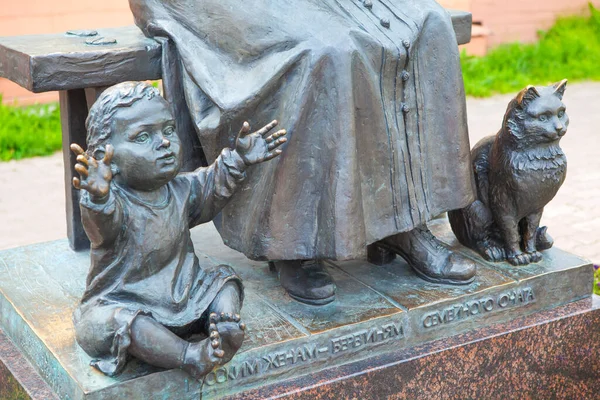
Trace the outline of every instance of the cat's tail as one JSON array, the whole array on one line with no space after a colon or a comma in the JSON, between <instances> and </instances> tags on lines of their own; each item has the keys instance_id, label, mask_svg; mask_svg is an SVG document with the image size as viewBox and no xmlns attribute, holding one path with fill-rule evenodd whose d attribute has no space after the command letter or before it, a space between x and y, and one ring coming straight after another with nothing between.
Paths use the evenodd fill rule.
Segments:
<instances>
[{"instance_id":1,"label":"cat's tail","mask_svg":"<svg viewBox=\"0 0 600 400\"><path fill-rule=\"evenodd\" d=\"M448 217L453 231L460 243L474 250L483 256L486 260L493 261L501 261L505 259L505 252L501 245L492 239L493 217L488 207L478 199L470 205L462 209L448 212Z\"/></svg>"},{"instance_id":2,"label":"cat's tail","mask_svg":"<svg viewBox=\"0 0 600 400\"><path fill-rule=\"evenodd\" d=\"M477 243L483 241L489 237L492 221L492 217L488 208L479 200L476 200L464 209L449 211L448 214L449 221L453 231L460 243L471 248L475 248Z\"/></svg>"},{"instance_id":3,"label":"cat's tail","mask_svg":"<svg viewBox=\"0 0 600 400\"><path fill-rule=\"evenodd\" d=\"M554 242L553 238L547 233L547 226L539 227L536 232L536 248L538 251L550 249L553 246Z\"/></svg>"}]
</instances>

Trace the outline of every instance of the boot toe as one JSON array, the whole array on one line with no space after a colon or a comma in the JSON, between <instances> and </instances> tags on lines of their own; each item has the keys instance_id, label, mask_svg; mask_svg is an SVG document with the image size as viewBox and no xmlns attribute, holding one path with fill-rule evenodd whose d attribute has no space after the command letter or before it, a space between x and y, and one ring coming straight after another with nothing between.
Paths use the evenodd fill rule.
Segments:
<instances>
[{"instance_id":1,"label":"boot toe","mask_svg":"<svg viewBox=\"0 0 600 400\"><path fill-rule=\"evenodd\" d=\"M443 278L460 283L460 282L469 283L474 279L477 270L476 263L468 258L454 253L453 252L449 258L448 258Z\"/></svg>"}]
</instances>

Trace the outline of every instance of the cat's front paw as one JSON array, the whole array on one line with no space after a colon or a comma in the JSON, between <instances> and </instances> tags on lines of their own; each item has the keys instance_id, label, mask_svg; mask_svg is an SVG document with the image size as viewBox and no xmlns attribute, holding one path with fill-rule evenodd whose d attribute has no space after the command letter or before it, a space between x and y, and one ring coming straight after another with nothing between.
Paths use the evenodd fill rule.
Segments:
<instances>
[{"instance_id":1,"label":"cat's front paw","mask_svg":"<svg viewBox=\"0 0 600 400\"><path fill-rule=\"evenodd\" d=\"M529 254L525 253L520 253L518 254L513 254L508 256L507 259L509 263L515 266L520 266L529 264L531 261Z\"/></svg>"},{"instance_id":2,"label":"cat's front paw","mask_svg":"<svg viewBox=\"0 0 600 400\"><path fill-rule=\"evenodd\" d=\"M531 264L532 263L536 263L542 260L543 256L539 251L533 251L526 253L529 255Z\"/></svg>"},{"instance_id":3,"label":"cat's front paw","mask_svg":"<svg viewBox=\"0 0 600 400\"><path fill-rule=\"evenodd\" d=\"M504 249L498 246L489 246L483 250L483 255L485 259L489 261L496 262L505 261L506 257Z\"/></svg>"}]
</instances>

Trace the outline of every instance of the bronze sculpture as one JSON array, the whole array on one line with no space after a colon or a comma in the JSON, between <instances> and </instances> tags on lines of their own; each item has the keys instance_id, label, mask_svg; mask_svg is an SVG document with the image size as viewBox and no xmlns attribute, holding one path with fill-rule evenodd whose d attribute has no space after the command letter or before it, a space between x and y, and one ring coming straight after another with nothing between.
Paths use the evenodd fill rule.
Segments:
<instances>
[{"instance_id":1,"label":"bronze sculpture","mask_svg":"<svg viewBox=\"0 0 600 400\"><path fill-rule=\"evenodd\" d=\"M230 0L183 0L179 1L129 0L137 24L148 37L162 38L175 49L175 58L163 63L165 84L178 91L176 98L184 98L194 124L181 135L197 135L207 160L214 160L222 147L230 145L234 137L233 128L251 115L259 121L280 116L289 133L289 149L276 161L252 170L241 191L214 221L225 243L252 259L273 261L282 285L294 299L314 305L326 304L335 298L335 285L321 260L366 258L369 244L402 255L420 276L433 282L463 284L473 281L475 263L449 250L429 232L425 223L442 212L467 206L474 198L470 168L464 92L455 35L447 12L433 0L356 0L340 2L336 0L269 1L255 0L241 4ZM243 215L234 211L241 207L252 211Z\"/></svg>"},{"instance_id":2,"label":"bronze sculpture","mask_svg":"<svg viewBox=\"0 0 600 400\"><path fill-rule=\"evenodd\" d=\"M243 334L244 345L226 365L220 365L198 382L179 369L165 370L133 361L116 380L89 368L90 359L76 343L75 330L70 318L85 290L85 273L89 265L90 253L73 251L84 241L63 240L4 251L0 255L0 338L6 332L60 398L115 398L128 397L153 398L220 398L224 396L256 397L294 393L340 394L329 382L351 394L362 371L376 369L384 373L370 381L376 394L385 389L390 377L403 377L408 368L423 365L420 351L429 352L432 344L447 352L480 337L485 348L490 330L501 335L510 333L516 322L529 321L538 327L545 317L566 316L568 325L571 311L581 312L580 304L567 304L589 296L591 265L586 261L555 249L544 252L544 262L522 268L478 262L478 278L473 284L460 288L427 283L416 276L404 261L398 260L378 268L361 260L347 262L327 261L326 268L336 280L338 301L320 308L299 304L288 297L263 262L251 262L234 250L225 247L212 225L205 224L190 232L195 250L205 273L212 276L215 270L203 268L207 265L232 265L244 280L244 321L249 326L245 332L236 314L216 314L228 304L237 310L241 302L237 281L226 267L218 267L229 280L198 323L189 329L202 333L187 339L187 327L166 329L188 342L209 337L205 342L188 344L178 359L171 357L181 351L181 342L153 323L153 315L139 314L127 329L127 312L115 311L122 329L115 329L114 320L103 325L104 312L115 303L89 301L78 313L92 322L77 320L78 339L90 339L88 350L103 359L97 362L109 373L118 372L120 359L135 353L142 359L158 361L157 365L180 366L199 378L215 364L223 364L240 344ZM181 101L191 100L186 92L174 90L173 77L182 66L180 58L169 58L176 49L173 42L163 37L154 40L143 37L136 27L102 31L119 33L104 36L117 38L118 42L103 49L86 45L85 39L58 35L0 41L0 76L10 71L25 86L61 89L61 110L63 121L63 143L85 143L85 129L80 128L90 107L105 88L120 81L157 79L165 74L165 95L171 106L181 141L183 172L189 169L187 149L197 149L186 141L195 130L179 123ZM417 262L430 259L434 266L421 275L434 281L438 270L441 283L450 281L449 271L441 267L457 263L444 257L449 254L421 224L407 234L388 241L378 241L366 248L370 260L388 261L395 250L409 259L417 252ZM165 229L154 229L161 210L147 208L155 214L147 217L137 203L137 217L122 226L125 233L143 227L154 234L144 236L139 250L138 257L152 259L145 271L154 272L162 263L154 263L172 243L171 230L181 222L181 215L163 219ZM472 258L472 251L459 245L444 219L439 218L428 226L457 253ZM302 140L302 131L295 131L296 147L315 146L315 155L330 138L323 134L316 140ZM83 163L108 163L125 157L110 157L110 151L79 159ZM321 57L311 64L311 84L317 84L318 72L331 72L329 63L323 67ZM157 278L158 284L135 294L153 297L173 282ZM70 239L81 238L81 225L73 224L80 216L69 209ZM429 140L415 140L414 132L425 134L430 131L405 129L408 139L403 144L426 144ZM398 94L415 76L412 70L406 69L407 74L398 75ZM425 147L422 156L437 157L431 149L445 151L446 141ZM284 268L291 260L276 265L280 272L305 272L309 261L296 268ZM364 8L377 16L388 2L375 2ZM111 299L125 306L138 301L140 296L125 296ZM238 81L241 88L254 78L252 67ZM170 172L174 157L167 152L159 157ZM68 204L79 204L80 190L67 193ZM162 338L142 339L144 330L165 333ZM381 22L383 29L395 29L398 19L390 18ZM357 140L355 125L347 125L350 145ZM216 55L232 66L242 61L238 58L227 59L225 51ZM547 330L532 329L525 333L532 341ZM78 169L89 177L99 175L90 171L89 165L80 164ZM120 174L131 176L128 165L115 172L114 186ZM263 197L263 184L244 187ZM84 314L97 306L97 325ZM153 118L162 115L153 102L147 113ZM134 276L123 280L115 279L115 285L138 283ZM306 164L316 163L332 167L320 159L302 158ZM338 195L343 187L332 187L325 182L320 186L323 191L335 189ZM347 151L349 144L338 140L333 148ZM64 163L70 170L77 155L69 159L68 152ZM414 46L410 59L419 59L419 45ZM297 291L306 290L313 282L303 280ZM436 110L404 108L410 114ZM210 112L209 108L192 108L192 114ZM224 22L223 13L213 12L210 17ZM243 208L230 213L256 212L256 208ZM284 43L276 52L293 49L292 44ZM442 169L435 169L437 180L447 176ZM424 23L418 30L427 36L430 28ZM430 248L410 241L429 240ZM225 113L220 121L227 124L232 114ZM366 154L362 151L353 153L361 162ZM205 286L218 290L218 285L204 280ZM78 186L88 186L89 178L77 181ZM281 280L290 289L290 274ZM134 153L128 160L136 164L140 159ZM318 262L313 262L315 275L320 274ZM325 8L333 4L325 0L318 3ZM420 59L435 65L435 57ZM290 189L307 183L299 179ZM269 95L261 91L255 95L264 99ZM355 97L365 100L364 92L359 91ZM158 357L157 352L168 351L167 357ZM419 384L419 379L404 379L409 383ZM275 226L277 222L265 219L263 223ZM335 84L327 89L333 93L339 88ZM353 111L364 116L364 107ZM255 56L249 63L260 66ZM175 1L165 0L165 4L178 5ZM154 168L144 168L143 173L153 172ZM192 80L192 88L203 83ZM238 142L232 135L231 148ZM370 175L361 175L365 179L367 187ZM195 52L195 57L202 58L203 52ZM358 59L369 51L356 53ZM335 173L344 174L345 169L336 169ZM253 108L251 95L247 109ZM469 279L459 279L456 283L466 283ZM481 392L489 392L487 382ZM175 184L178 176L165 185ZM370 139L378 138L376 129ZM293 157L289 150L283 157ZM115 252L125 249L115 245ZM67 174L66 179L70 183L73 177ZM343 234L353 235L352 228ZM162 134L172 135L170 128ZM324 155L338 156L335 151ZM314 385L315 379L325 384ZM296 227L279 226L284 230ZM322 77L321 83L332 77ZM371 51L373 43L366 43ZM431 104L429 100L418 104Z\"/></svg>"},{"instance_id":3,"label":"bronze sculpture","mask_svg":"<svg viewBox=\"0 0 600 400\"><path fill-rule=\"evenodd\" d=\"M218 365L228 362L243 343L245 326L238 315L243 301L243 285L231 267L223 265L207 269L201 268L190 237L189 228L210 221L226 204L244 179L249 166L277 157L282 152L278 147L286 141L284 129L267 136L278 121L272 122L253 134L248 123L244 123L232 149L225 148L211 166L180 174L181 148L171 110L156 88L144 83L126 82L105 90L91 108L87 123L87 152L75 143L71 147L77 156L76 170L81 176L73 179L74 186L82 191L81 202L82 220L91 244L91 266L84 295L74 315L76 338L81 347L94 358L91 364L109 376L120 373L130 355L156 366L167 368L182 368L198 380ZM205 334L207 338L200 341L189 341L191 334Z\"/></svg>"},{"instance_id":4,"label":"bronze sculpture","mask_svg":"<svg viewBox=\"0 0 600 400\"><path fill-rule=\"evenodd\" d=\"M477 185L477 200L464 209L450 212L449 217L453 231L462 244L475 250L488 260L493 261L507 260L514 265L523 265L543 259L540 251L549 248L554 244L545 227L539 227L544 207L555 195L565 179L567 164L565 155L559 145L560 140L566 133L569 121L562 99L566 88L566 79L551 86L545 87L527 86L509 103L501 129L497 135L488 136L476 144L472 151L472 163Z\"/></svg>"}]
</instances>

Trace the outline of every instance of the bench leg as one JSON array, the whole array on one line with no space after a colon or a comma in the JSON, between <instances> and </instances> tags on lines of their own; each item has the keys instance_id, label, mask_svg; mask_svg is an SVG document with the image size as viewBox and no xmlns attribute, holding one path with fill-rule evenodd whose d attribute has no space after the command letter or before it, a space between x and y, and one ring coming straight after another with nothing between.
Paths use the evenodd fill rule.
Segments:
<instances>
[{"instance_id":1,"label":"bench leg","mask_svg":"<svg viewBox=\"0 0 600 400\"><path fill-rule=\"evenodd\" d=\"M75 251L89 249L90 243L83 229L79 205L79 191L74 188L72 184L72 180L74 176L74 166L76 162L76 156L70 151L69 147L71 143L76 143L85 148L86 142L86 135L85 122L88 112L85 89L76 89L74 90L61 91L59 95L60 102L62 135L62 147L64 164L65 180L66 209L67 223L67 234L71 248Z\"/></svg>"}]
</instances>

